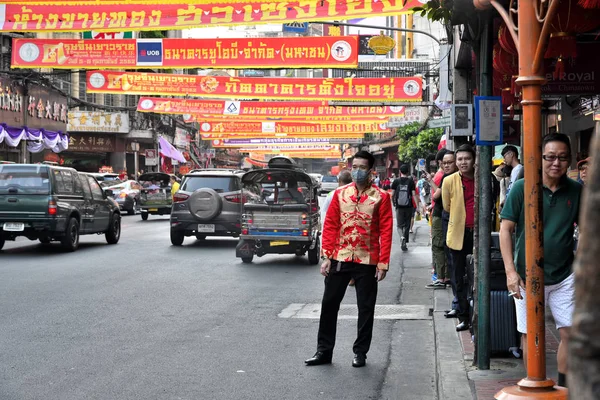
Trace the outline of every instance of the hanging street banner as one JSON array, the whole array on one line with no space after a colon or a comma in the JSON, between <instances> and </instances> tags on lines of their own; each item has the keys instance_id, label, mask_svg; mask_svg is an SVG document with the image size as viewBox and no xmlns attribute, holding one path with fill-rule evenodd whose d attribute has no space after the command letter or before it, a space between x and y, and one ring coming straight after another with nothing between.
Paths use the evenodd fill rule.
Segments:
<instances>
[{"instance_id":1,"label":"hanging street banner","mask_svg":"<svg viewBox=\"0 0 600 400\"><path fill-rule=\"evenodd\" d=\"M308 151L310 150L289 150L285 151L279 150L271 150L261 151L249 150L249 156L254 159L260 158L263 155L279 155L294 158L308 158L331 159L340 159L341 155L341 151L337 150L322 151L318 150Z\"/></svg>"},{"instance_id":2,"label":"hanging street banner","mask_svg":"<svg viewBox=\"0 0 600 400\"><path fill-rule=\"evenodd\" d=\"M237 25L280 24L298 22L341 20L365 17L396 15L410 12L413 7L423 5L417 0L367 0L275 1L258 3L253 0L227 1L212 1L208 4L190 4L185 2L177 3L166 1L158 4L121 2L115 5L102 2L87 2L73 1L57 7L57 2L50 2L46 5L39 5L39 1L24 1L0 4L0 32L45 32L102 31L140 31L181 30L202 27Z\"/></svg>"},{"instance_id":3,"label":"hanging street banner","mask_svg":"<svg viewBox=\"0 0 600 400\"><path fill-rule=\"evenodd\" d=\"M300 134L284 133L214 133L200 133L202 140L229 139L239 139L243 138L247 139L258 138L316 138L339 139L345 139L364 138L364 134L360 133L333 133L329 134L315 133L302 133Z\"/></svg>"},{"instance_id":4,"label":"hanging street banner","mask_svg":"<svg viewBox=\"0 0 600 400\"><path fill-rule=\"evenodd\" d=\"M237 149L241 152L258 152L262 151L269 152L279 152L298 151L321 152L326 152L335 151L341 155L339 145L331 145L309 144L299 144L291 146L267 145L253 147L243 148Z\"/></svg>"},{"instance_id":5,"label":"hanging street banner","mask_svg":"<svg viewBox=\"0 0 600 400\"><path fill-rule=\"evenodd\" d=\"M290 68L356 68L358 64L358 44L356 36L338 37L292 37L270 38L220 39L122 39L100 40L13 38L11 68L37 68L120 69L129 68L144 69L201 68L205 69Z\"/></svg>"},{"instance_id":6,"label":"hanging street banner","mask_svg":"<svg viewBox=\"0 0 600 400\"><path fill-rule=\"evenodd\" d=\"M227 147L240 148L258 147L265 146L292 147L300 145L328 146L331 144L329 139L315 138L250 138L246 139L216 139L211 141L211 145L216 148L229 148Z\"/></svg>"},{"instance_id":7,"label":"hanging street banner","mask_svg":"<svg viewBox=\"0 0 600 400\"><path fill-rule=\"evenodd\" d=\"M200 125L200 132L205 133L221 134L234 133L269 133L308 134L352 133L358 133L363 134L367 132L385 132L389 130L385 124L369 123L321 123L317 124L309 123L278 122L270 121L263 122L245 121L228 121L226 122L213 123L205 122Z\"/></svg>"},{"instance_id":8,"label":"hanging street banner","mask_svg":"<svg viewBox=\"0 0 600 400\"><path fill-rule=\"evenodd\" d=\"M243 117L235 116L198 115L191 115L187 114L183 116L184 122L188 123L192 123L196 122L201 123L208 122L213 123L217 123L225 121L254 122L259 122L276 121L285 122L304 123L308 122L316 124L341 123L372 123L383 124L387 123L390 117L372 117L364 116L348 117L350 116L335 117L331 116L327 117L312 117L308 116L286 117L281 117L241 116Z\"/></svg>"},{"instance_id":9,"label":"hanging street banner","mask_svg":"<svg viewBox=\"0 0 600 400\"><path fill-rule=\"evenodd\" d=\"M369 101L422 101L422 79L418 77L380 78L262 78L166 74L130 72L87 71L87 93L190 96L217 98L235 98L295 100L321 100L325 101L346 100Z\"/></svg>"},{"instance_id":10,"label":"hanging street banner","mask_svg":"<svg viewBox=\"0 0 600 400\"><path fill-rule=\"evenodd\" d=\"M391 116L403 117L406 109L402 106L373 106L369 107L341 106L329 106L327 101L310 101L294 102L286 101L274 102L252 101L234 101L166 98L140 97L137 108L137 112L149 112L184 115L184 119L190 119L186 122L196 122L199 116L222 116L240 118L245 117L257 119L274 118L309 118L313 120L317 118L339 119L344 117L355 118L379 118Z\"/></svg>"}]
</instances>

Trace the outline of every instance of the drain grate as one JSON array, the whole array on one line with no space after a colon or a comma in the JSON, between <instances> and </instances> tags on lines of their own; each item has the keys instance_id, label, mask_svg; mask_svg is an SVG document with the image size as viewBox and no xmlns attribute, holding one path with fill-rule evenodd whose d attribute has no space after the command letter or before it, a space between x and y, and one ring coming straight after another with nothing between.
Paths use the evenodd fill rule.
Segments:
<instances>
[{"instance_id":1,"label":"drain grate","mask_svg":"<svg viewBox=\"0 0 600 400\"><path fill-rule=\"evenodd\" d=\"M375 314L375 319L398 320L426 320L431 319L430 311L429 307L422 305L376 305ZM282 318L318 319L320 316L321 304L308 304L294 303L285 308L278 316ZM358 319L358 313L357 306L352 304L341 304L339 312L338 319Z\"/></svg>"}]
</instances>

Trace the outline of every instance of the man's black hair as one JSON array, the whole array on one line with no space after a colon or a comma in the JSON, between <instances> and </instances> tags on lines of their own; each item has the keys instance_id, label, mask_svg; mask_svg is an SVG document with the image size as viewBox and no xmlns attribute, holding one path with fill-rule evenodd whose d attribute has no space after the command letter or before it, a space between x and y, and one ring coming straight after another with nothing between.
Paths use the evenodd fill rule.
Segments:
<instances>
[{"instance_id":1,"label":"man's black hair","mask_svg":"<svg viewBox=\"0 0 600 400\"><path fill-rule=\"evenodd\" d=\"M375 159L373 155L367 151L363 150L361 150L354 155L354 159L359 158L368 160L368 163L369 169L372 169L374 165L375 161Z\"/></svg>"},{"instance_id":2,"label":"man's black hair","mask_svg":"<svg viewBox=\"0 0 600 400\"><path fill-rule=\"evenodd\" d=\"M409 171L409 166L407 164L403 164L400 168L400 173L404 175L408 175Z\"/></svg>"},{"instance_id":3,"label":"man's black hair","mask_svg":"<svg viewBox=\"0 0 600 400\"><path fill-rule=\"evenodd\" d=\"M438 163L442 161L444 156L447 154L448 150L444 149L442 149L437 152L435 159Z\"/></svg>"},{"instance_id":4,"label":"man's black hair","mask_svg":"<svg viewBox=\"0 0 600 400\"><path fill-rule=\"evenodd\" d=\"M476 153L472 146L468 144L464 144L460 146L459 147L455 152L455 153L457 156L459 152L469 152L472 156L475 161L476 157Z\"/></svg>"},{"instance_id":5,"label":"man's black hair","mask_svg":"<svg viewBox=\"0 0 600 400\"><path fill-rule=\"evenodd\" d=\"M342 170L338 176L338 183L345 185L352 183L352 176L349 170Z\"/></svg>"},{"instance_id":6,"label":"man's black hair","mask_svg":"<svg viewBox=\"0 0 600 400\"><path fill-rule=\"evenodd\" d=\"M444 156L447 155L453 155L454 157L455 153L455 152L450 150L446 150L446 154L445 152Z\"/></svg>"},{"instance_id":7,"label":"man's black hair","mask_svg":"<svg viewBox=\"0 0 600 400\"><path fill-rule=\"evenodd\" d=\"M508 145L504 147L501 153L502 156L506 156L504 155L509 152L513 152L514 153L516 158L520 157L519 156L518 150L515 146L511 145Z\"/></svg>"},{"instance_id":8,"label":"man's black hair","mask_svg":"<svg viewBox=\"0 0 600 400\"><path fill-rule=\"evenodd\" d=\"M571 144L570 139L566 134L558 133L553 133L543 137L542 142L542 151L544 151L547 144L555 141L564 143L567 147L570 155L572 154L571 149Z\"/></svg>"}]
</instances>

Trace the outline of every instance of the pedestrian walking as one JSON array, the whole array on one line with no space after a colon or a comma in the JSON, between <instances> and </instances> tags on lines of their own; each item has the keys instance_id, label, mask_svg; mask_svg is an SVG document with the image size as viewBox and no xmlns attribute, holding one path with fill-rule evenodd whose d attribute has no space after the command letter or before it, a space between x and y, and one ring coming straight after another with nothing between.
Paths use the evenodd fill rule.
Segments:
<instances>
[{"instance_id":1,"label":"pedestrian walking","mask_svg":"<svg viewBox=\"0 0 600 400\"><path fill-rule=\"evenodd\" d=\"M474 206L474 190L475 186L474 175L475 151L470 145L466 144L459 147L456 151L456 163L459 170L445 179L442 185L442 195L443 207L449 214L449 221L446 242L451 254L453 273L451 278L456 289L456 295L458 303L457 317L459 318L459 323L456 327L457 332L469 329L469 320L468 291L469 285L465 283L464 277L467 271L467 255L472 254L473 250Z\"/></svg>"},{"instance_id":2,"label":"pedestrian walking","mask_svg":"<svg viewBox=\"0 0 600 400\"><path fill-rule=\"evenodd\" d=\"M401 238L401 248L404 252L408 250L407 245L409 238L411 221L415 208L414 203L418 208L419 202L416 193L416 186L413 179L409 174L409 166L405 164L400 167L400 177L393 182L392 187L392 196L394 207L396 208L397 226L398 231Z\"/></svg>"},{"instance_id":3,"label":"pedestrian walking","mask_svg":"<svg viewBox=\"0 0 600 400\"><path fill-rule=\"evenodd\" d=\"M567 360L567 348L574 307L574 275L572 270L574 241L574 225L578 221L582 185L566 176L572 155L569 137L563 134L550 134L543 138L542 146L543 220L544 256L540 267L544 269L545 300L553 316L561 339L557 354L559 378L558 386L566 386ZM522 333L523 358L527 361L527 312L525 287L526 283L525 236L525 199L524 180L517 180L513 185L501 214L500 246L507 277L507 286L510 293L515 299L518 331ZM516 231L516 252L513 253L513 235Z\"/></svg>"},{"instance_id":4,"label":"pedestrian walking","mask_svg":"<svg viewBox=\"0 0 600 400\"><path fill-rule=\"evenodd\" d=\"M425 287L432 289L442 289L446 287L447 279L449 282L449 277L447 273L447 266L444 248L444 236L442 226L442 215L441 184L444 176L443 159L446 153L446 149L441 149L436 155L436 161L439 167L434 176L424 173L424 178L431 189L433 193L431 201L432 205L431 239L432 241L432 257L436 279Z\"/></svg>"},{"instance_id":5,"label":"pedestrian walking","mask_svg":"<svg viewBox=\"0 0 600 400\"><path fill-rule=\"evenodd\" d=\"M393 229L393 220L390 196L371 182L370 174L375 162L374 158L369 152L360 151L354 155L351 175L354 183L336 189L327 212L323 229L321 274L325 277L325 287L322 302L316 354L305 361L306 365L311 366L331 363L335 343L338 312L350 280L354 278L355 282L358 310L358 334L353 346L354 355L352 367L363 367L366 363L366 356L370 348L374 319L378 282L385 278L389 266Z\"/></svg>"}]
</instances>

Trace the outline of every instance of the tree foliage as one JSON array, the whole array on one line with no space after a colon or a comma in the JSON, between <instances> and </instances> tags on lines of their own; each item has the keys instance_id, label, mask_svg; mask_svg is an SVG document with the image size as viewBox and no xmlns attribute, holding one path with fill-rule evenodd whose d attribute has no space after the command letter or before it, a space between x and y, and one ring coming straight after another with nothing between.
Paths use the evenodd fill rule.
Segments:
<instances>
[{"instance_id":1,"label":"tree foliage","mask_svg":"<svg viewBox=\"0 0 600 400\"><path fill-rule=\"evenodd\" d=\"M453 4L453 0L430 0L421 7L414 7L413 10L416 13L420 13L420 17L425 17L432 21L440 21L443 23L447 23L450 21L452 14L451 12Z\"/></svg>"},{"instance_id":2,"label":"tree foliage","mask_svg":"<svg viewBox=\"0 0 600 400\"><path fill-rule=\"evenodd\" d=\"M417 122L398 128L397 132L397 136L400 141L398 148L398 155L399 159L407 163L411 163L421 158L425 158L429 155L436 152L439 142L444 131L443 128L426 129L419 129L423 126Z\"/></svg>"}]
</instances>

